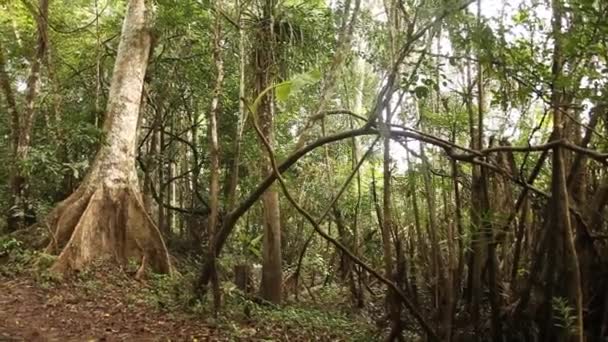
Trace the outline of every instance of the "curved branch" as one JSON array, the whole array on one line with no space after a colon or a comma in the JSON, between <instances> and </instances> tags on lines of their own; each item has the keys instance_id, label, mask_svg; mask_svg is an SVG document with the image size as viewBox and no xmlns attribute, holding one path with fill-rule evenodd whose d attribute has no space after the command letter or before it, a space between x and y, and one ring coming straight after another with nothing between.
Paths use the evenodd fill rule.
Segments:
<instances>
[{"instance_id":1,"label":"curved branch","mask_svg":"<svg viewBox=\"0 0 608 342\"><path fill-rule=\"evenodd\" d=\"M438 335L427 321L422 315L414 306L405 293L395 283L383 276L376 270L369 266L355 255L341 243L322 230L316 220L304 209L303 209L291 195L288 189L277 165L273 150L271 146L265 138L255 120L252 120L255 129L260 139L267 150L274 171L285 196L295 209L306 218L313 227L315 231L325 239L330 242L357 264L375 277L381 282L393 290L400 298L409 311L423 328L431 339L435 341L439 341Z\"/></svg>"},{"instance_id":2,"label":"curved branch","mask_svg":"<svg viewBox=\"0 0 608 342\"><path fill-rule=\"evenodd\" d=\"M357 164L345 181L339 191L334 197L327 207L324 213L317 219L316 224L320 225L330 212L331 210L347 188L356 174L358 173L360 168L371 153L376 144L380 137L377 137L374 141L370 146L364 155L362 156ZM299 274L300 274L302 262L309 245L311 243L314 233L311 233L305 242L299 255L298 262L294 273L295 285L295 290L297 294L298 288Z\"/></svg>"},{"instance_id":3,"label":"curved branch","mask_svg":"<svg viewBox=\"0 0 608 342\"><path fill-rule=\"evenodd\" d=\"M496 152L505 151L522 152L548 150L558 145L589 155L595 159L607 164L608 155L574 145L560 140L542 145L523 147L497 147L476 151L454 144L424 133L408 129L408 131L402 130L392 130L388 132L393 139L408 138L428 143L444 149L448 157L462 161L473 163L481 163L475 158ZM259 198L274 182L277 178L277 173L273 171L234 209L227 214L222 227L216 236L216 255L221 249L236 222ZM283 173L308 153L327 144L358 136L381 134L381 132L372 125L366 125L361 128L345 131L321 138L297 150L289 156L278 167L279 172ZM510 175L511 180L523 186L529 186L528 184ZM529 189L546 197L548 194L538 189ZM470 152L460 154L453 151L457 149ZM485 165L499 172L492 164Z\"/></svg>"}]
</instances>

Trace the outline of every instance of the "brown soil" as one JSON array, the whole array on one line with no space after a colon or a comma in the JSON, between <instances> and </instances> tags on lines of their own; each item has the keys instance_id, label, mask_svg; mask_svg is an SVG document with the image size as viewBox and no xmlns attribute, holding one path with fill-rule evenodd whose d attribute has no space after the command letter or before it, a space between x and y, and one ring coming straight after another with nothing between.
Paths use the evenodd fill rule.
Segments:
<instances>
[{"instance_id":1,"label":"brown soil","mask_svg":"<svg viewBox=\"0 0 608 342\"><path fill-rule=\"evenodd\" d=\"M311 314L285 312L285 318L279 315L269 317L271 308L265 306L233 305L225 303L221 317L214 319L208 306L190 306L188 293L189 280L163 278L138 281L134 280L135 271L119 269L108 264L97 264L86 272L79 273L60 282L49 278L51 274L33 268L26 268L17 274L0 270L0 341L54 342L149 341L287 341L291 342L326 341L349 341L354 331L350 331L350 326L338 329L332 324L318 326L324 321L313 322ZM302 314L303 321L294 322L293 317ZM16 264L12 271L25 266ZM336 308L326 307L330 311Z\"/></svg>"},{"instance_id":2,"label":"brown soil","mask_svg":"<svg viewBox=\"0 0 608 342\"><path fill-rule=\"evenodd\" d=\"M184 315L164 313L154 309L142 300L131 294L142 284L136 284L129 286L117 286L112 288L91 286L87 288L82 285L56 285L51 289L46 289L36 285L33 280L20 278L10 280L0 277L0 341L216 341L224 339L217 335L217 330L206 326L203 319Z\"/></svg>"}]
</instances>

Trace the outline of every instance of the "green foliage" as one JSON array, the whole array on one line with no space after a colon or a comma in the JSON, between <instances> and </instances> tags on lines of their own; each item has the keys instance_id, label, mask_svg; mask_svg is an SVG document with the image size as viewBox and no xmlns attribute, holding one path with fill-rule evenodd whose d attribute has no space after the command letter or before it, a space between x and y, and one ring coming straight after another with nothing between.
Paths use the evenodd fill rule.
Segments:
<instances>
[{"instance_id":1,"label":"green foliage","mask_svg":"<svg viewBox=\"0 0 608 342\"><path fill-rule=\"evenodd\" d=\"M576 319L577 319L575 311L566 298L558 297L552 297L552 303L553 309L555 313L555 320L554 327L561 329L565 333L572 335L576 333Z\"/></svg>"},{"instance_id":2,"label":"green foliage","mask_svg":"<svg viewBox=\"0 0 608 342\"><path fill-rule=\"evenodd\" d=\"M21 242L11 237L6 236L1 238L0 239L0 275L11 278L24 273L31 264L33 259L33 254L25 248Z\"/></svg>"},{"instance_id":3,"label":"green foliage","mask_svg":"<svg viewBox=\"0 0 608 342\"><path fill-rule=\"evenodd\" d=\"M9 236L0 236L0 276L12 278L22 275L30 275L44 282L51 277L47 272L48 268L52 265L57 257L45 253L28 249L21 241Z\"/></svg>"},{"instance_id":4,"label":"green foliage","mask_svg":"<svg viewBox=\"0 0 608 342\"><path fill-rule=\"evenodd\" d=\"M168 312L179 311L194 313L200 313L203 308L202 304L192 291L196 278L199 264L188 258L180 260L176 266L181 272L170 275L166 274L148 273L149 278L145 287L138 295L137 300L141 300L162 311Z\"/></svg>"},{"instance_id":5,"label":"green foliage","mask_svg":"<svg viewBox=\"0 0 608 342\"><path fill-rule=\"evenodd\" d=\"M312 71L295 75L289 80L271 86L261 92L255 99L251 107L254 114L257 113L257 110L263 98L270 92L274 90L277 100L281 102L286 102L292 94L297 94L303 87L314 84L320 80L321 75L319 70L312 70Z\"/></svg>"},{"instance_id":6,"label":"green foliage","mask_svg":"<svg viewBox=\"0 0 608 342\"><path fill-rule=\"evenodd\" d=\"M244 295L231 282L222 282L221 286L223 295L223 307L217 320L213 318L213 311L212 304L209 298L202 302L192 296L189 291L184 291L184 287L193 280L190 276L182 277L174 277L163 275L153 274L149 281L149 285L133 300L138 301L142 300L157 309L166 312L188 312L198 316L207 317L208 324L219 324L219 328L238 338L250 337L261 338L271 338L288 334L293 334L299 336L310 336L321 337L333 340L366 341L375 340L375 328L360 317L338 311L333 308L315 308L308 304L292 305L281 308L275 307L270 304L261 304ZM81 287L86 291L96 291L102 285L95 281L89 280L83 282ZM331 296L330 292L322 295Z\"/></svg>"},{"instance_id":7,"label":"green foliage","mask_svg":"<svg viewBox=\"0 0 608 342\"><path fill-rule=\"evenodd\" d=\"M271 307L255 305L250 304L252 307L252 317L260 322L268 321L272 325L279 327L281 332L297 331L300 336L315 336L315 338L319 338L331 340L365 341L375 340L374 331L370 326L354 317L339 313L296 306L279 309L275 309ZM259 328L263 328L260 323Z\"/></svg>"},{"instance_id":8,"label":"green foliage","mask_svg":"<svg viewBox=\"0 0 608 342\"><path fill-rule=\"evenodd\" d=\"M22 243L16 239L7 237L3 237L0 241L0 255L7 255L11 253L16 251L19 252L22 250Z\"/></svg>"},{"instance_id":9,"label":"green foliage","mask_svg":"<svg viewBox=\"0 0 608 342\"><path fill-rule=\"evenodd\" d=\"M472 221L476 193L471 180L473 169L468 160L458 161L462 232L455 233L454 181L448 153L463 153L464 148L439 148L437 141L470 148L480 111L484 116L484 146L490 136L507 137L514 146L545 143L552 129L551 96L558 90L568 114L587 124L588 109L603 103L606 95L608 24L597 0L567 0L560 56L565 64L557 77L553 68L555 35L552 31L548 2L523 0L517 7L507 1L494 18L478 17L473 7L451 13L435 24L439 13L455 1L386 1L386 5L397 4L398 29L391 33L389 17L377 12L383 10L363 1L349 48L337 55L345 1L303 0L274 1L272 37L266 37L273 47L271 70L259 70L256 49L265 21L260 1L222 1L219 9L214 1L155 0L154 29L155 44L146 75L137 164L144 179L153 219L164 217L170 239L198 258L207 240L205 214L210 171L207 117L217 74L213 42L216 18L220 19L224 81L220 96L219 134L221 175L227 185L237 151L237 142L242 127L237 202L257 187L263 174L259 161L265 152L251 126L240 113L241 85L255 114L265 94L274 93L273 144L279 161L292 152L300 133L320 107L319 99L326 99L323 110L348 109L364 117L377 107L377 96L401 47L406 54L395 84L393 97L384 103L395 104L395 124L427 133L424 162L419 144L408 138L409 162L405 162L405 151L391 146L393 237L403 237L402 245L390 245L407 251L406 273L416 267L418 281L444 282L429 266L429 252L436 247L441 260L447 260L448 245L469 257L477 228ZM74 1L52 2L48 42L51 48L41 71L40 93L35 102L36 116L28 158L16 165L10 148L10 122L4 95L0 92L0 179L8 179L11 165L20 168L28 180L27 203L36 209L39 218L80 184L104 138L101 128L126 1ZM302 279L309 282L314 275L330 283L318 292L322 304L309 302L280 309L256 302L238 291L230 282L221 282L226 306L218 322L238 336L273 339L277 330L297 330L309 336L322 333L327 339L370 340L369 325L358 316L348 315L326 302L345 304L348 294L335 284L339 260L332 246L314 235L303 261ZM379 270L383 264L383 242L378 229L382 216L384 170L381 146L377 146L336 205L346 226L336 229L337 213L333 212L321 227L357 252L358 256ZM374 137L359 137L334 143L312 151L283 175L300 204L316 216L322 213ZM0 47L6 58L6 70L19 107L25 103L24 86L35 50L37 27L25 1L0 1ZM134 296L163 311L183 311L209 318L213 312L208 302L198 301L189 290L199 268L185 265L179 277L152 275L144 291ZM219 262L220 274L227 275L238 262L259 263L263 253L263 210L256 204L232 231ZM10 277L32 273L48 287L54 284L53 276L45 272L56 257L31 251L16 239L0 239L0 275ZM284 270L293 271L311 228L285 200L280 201ZM310 127L310 140L361 126L360 120L344 115L328 115ZM521 225L533 232L544 220L546 199L538 192L530 195L529 224ZM574 310L566 299L553 299L558 328L569 332L574 326ZM517 178L526 179L537 161L539 153L516 153L513 158ZM527 234L517 272L521 279L530 277L531 246L538 245L535 234ZM509 227L507 239L496 241L498 268L510 267L513 227ZM589 161L584 193L600 187L605 170ZM86 271L76 278L82 290L92 295L104 285ZM549 161L532 186L547 194L551 193L551 165ZM588 147L601 151L608 149L604 135L607 121L603 117ZM494 223L503 222L513 208L497 208L494 202L482 218ZM273 84L258 95L251 84L258 73L268 71ZM8 183L0 183L0 208L8 207ZM246 309L258 322L269 322L268 326L246 327ZM419 305L423 314L436 315L423 294ZM139 267L138 260L130 260L125 272L132 275ZM427 26L431 29L414 42L409 35ZM570 141L578 141L584 130L575 125ZM229 211L224 195L219 200L222 215ZM172 208L157 216L155 204ZM428 194L423 181L428 175L432 184ZM521 186L511 185L513 197L520 194ZM484 87L484 103L479 104L479 86ZM496 153L477 158L492 163ZM438 234L438 246L432 246L431 232ZM372 194L372 171L375 178L376 194ZM431 228L432 215L437 215L437 223ZM332 76L337 81L325 83L326 76ZM602 228L590 227L598 237ZM455 275L455 280L464 283L463 275ZM163 190L162 199L150 200Z\"/></svg>"},{"instance_id":10,"label":"green foliage","mask_svg":"<svg viewBox=\"0 0 608 342\"><path fill-rule=\"evenodd\" d=\"M194 298L192 292L186 287L193 282L194 278L191 274L184 276L174 276L158 274L151 274L150 281L150 285L143 293L143 297L146 302L159 309L165 311L173 311L177 310L184 311L188 311L192 310L191 303L198 303ZM197 306L195 306L195 312Z\"/></svg>"},{"instance_id":11,"label":"green foliage","mask_svg":"<svg viewBox=\"0 0 608 342\"><path fill-rule=\"evenodd\" d=\"M220 316L217 321L222 329L229 331L231 335L237 338L251 338L267 340L281 339L283 336L292 334L304 338L311 338L325 340L372 341L377 339L375 328L359 316L343 313L332 308L314 308L311 303L290 305L280 308L268 303L261 304L247 297L230 283L223 283L222 287L224 295L224 306ZM206 302L205 306L211 304Z\"/></svg>"}]
</instances>

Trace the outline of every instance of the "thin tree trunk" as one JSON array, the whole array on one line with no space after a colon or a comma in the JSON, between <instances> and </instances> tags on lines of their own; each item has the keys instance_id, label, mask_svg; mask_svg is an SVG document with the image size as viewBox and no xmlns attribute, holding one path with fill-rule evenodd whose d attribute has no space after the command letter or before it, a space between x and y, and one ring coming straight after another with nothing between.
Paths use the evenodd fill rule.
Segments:
<instances>
[{"instance_id":1,"label":"thin tree trunk","mask_svg":"<svg viewBox=\"0 0 608 342\"><path fill-rule=\"evenodd\" d=\"M351 0L345 0L344 11L342 14L341 25L336 50L329 69L325 74L322 81L322 86L321 93L316 110L310 118L317 118L326 108L330 96L334 89L339 68L347 57L353 35L355 25L359 12L361 0L354 0L354 5L352 13L349 21L349 16L351 4ZM295 146L296 151L306 144L309 135L309 131L313 128L314 120L310 120L302 130Z\"/></svg>"},{"instance_id":2,"label":"thin tree trunk","mask_svg":"<svg viewBox=\"0 0 608 342\"><path fill-rule=\"evenodd\" d=\"M423 256L420 258L415 258L415 251L411 251L412 259L411 261L412 269L411 273L414 278L412 282L412 287L415 303L418 303L418 285L416 277L417 271L416 264L426 264L426 259L424 258L426 255L425 242L422 233L421 221L420 217L417 194L417 175L412 171L410 171L408 177L408 191L410 195L412 206L412 211L414 218L414 235L415 241L411 241L411 245L417 245L418 255ZM410 152L406 149L406 160L408 165L412 165L410 159Z\"/></svg>"},{"instance_id":3,"label":"thin tree trunk","mask_svg":"<svg viewBox=\"0 0 608 342\"><path fill-rule=\"evenodd\" d=\"M481 222L487 250L487 258L486 263L488 271L488 285L491 313L491 332L494 342L502 342L502 330L499 315L500 308L497 285L496 246L492 224L490 202L488 186L488 176L486 168L480 168L481 204ZM484 67L481 61L481 53L478 53L477 73L478 105L477 144L478 151L483 149L485 104ZM477 29L481 31L481 0L477 0Z\"/></svg>"},{"instance_id":4,"label":"thin tree trunk","mask_svg":"<svg viewBox=\"0 0 608 342\"><path fill-rule=\"evenodd\" d=\"M37 44L34 56L31 61L30 71L26 83L26 92L24 108L21 112L18 111L5 68L4 56L0 56L0 76L3 90L7 99L11 116L12 163L9 175L9 187L10 193L8 217L8 230L13 231L25 226L25 212L31 210L28 205L27 194L27 175L23 172L22 167L28 156L31 143L31 138L36 111L36 100L38 96L41 70L47 49L48 35L48 16L49 0L40 0L37 7L27 6L34 17L37 28Z\"/></svg>"},{"instance_id":5,"label":"thin tree trunk","mask_svg":"<svg viewBox=\"0 0 608 342\"><path fill-rule=\"evenodd\" d=\"M356 161L358 160L358 146L355 138L351 138L352 164L352 170L356 172L357 181L356 182L357 199L355 204L352 230L353 234L352 245L353 243L353 252L356 256L360 255L359 249L360 245L359 228L359 219L361 200L361 174ZM355 273L357 273L356 281L354 286L355 292L354 292L356 307L363 308L365 304L363 285L363 280L360 272L352 272L353 282L354 282ZM357 105L360 101L356 101L355 109L361 107ZM351 118L350 123L352 128L353 123Z\"/></svg>"},{"instance_id":6,"label":"thin tree trunk","mask_svg":"<svg viewBox=\"0 0 608 342\"><path fill-rule=\"evenodd\" d=\"M423 184L425 192L425 200L427 205L428 227L428 231L431 247L431 277L433 280L430 285L433 292L433 305L435 310L439 310L440 304L440 291L443 281L443 276L441 268L439 244L439 240L437 236L437 229L439 228L436 221L437 214L435 200L435 194L430 173L430 161L427 159L424 144L421 144L421 151L420 155L422 160L423 170L422 171Z\"/></svg>"},{"instance_id":7,"label":"thin tree trunk","mask_svg":"<svg viewBox=\"0 0 608 342\"><path fill-rule=\"evenodd\" d=\"M390 152L390 137L385 137L383 142L384 144L383 167L383 201L382 214L383 222L381 227L384 265L385 269L385 277L398 284L399 283L394 274L395 268L393 262L393 257L392 248L393 244L398 245L398 237L394 235L395 241L391 241L391 234L393 230L392 203L391 163ZM393 290L389 288L387 294L386 298L390 320L392 325L390 334L387 340L392 341L397 339L401 340L401 334L402 330L401 323L401 304ZM387 105L386 112L385 125L390 125L391 119L391 110Z\"/></svg>"},{"instance_id":8,"label":"thin tree trunk","mask_svg":"<svg viewBox=\"0 0 608 342\"><path fill-rule=\"evenodd\" d=\"M233 153L233 158L230 170L230 176L227 189L227 206L228 210L232 210L236 202L237 192L237 188L239 180L240 160L242 141L244 128L247 116L247 112L243 100L246 95L245 91L246 75L246 65L247 61L246 48L246 33L243 27L243 12L241 0L237 0L239 31L239 116L238 121L235 129L235 133Z\"/></svg>"},{"instance_id":9,"label":"thin tree trunk","mask_svg":"<svg viewBox=\"0 0 608 342\"><path fill-rule=\"evenodd\" d=\"M164 104L160 103L159 108L156 113L156 120L158 120L157 134L159 141L156 156L159 164L158 169L158 182L159 186L158 195L159 201L157 224L161 232L166 238L167 236L166 232L168 227L167 222L167 209L164 205L167 193L165 184L166 174L166 166L167 164L165 154L166 149L165 132L165 124L161 109Z\"/></svg>"},{"instance_id":10,"label":"thin tree trunk","mask_svg":"<svg viewBox=\"0 0 608 342\"><path fill-rule=\"evenodd\" d=\"M279 196L275 189L269 188L262 196L264 232L262 258L262 278L260 291L262 298L276 304L280 304L282 299L282 262L281 239L281 226ZM260 94L274 83L274 43L273 13L275 6L275 0L266 0L263 5L263 25L258 34L259 38L254 60L256 64L255 77L255 86L257 94ZM274 121L274 100L273 91L263 96L258 114L261 128L264 137L270 144L274 143L273 125ZM260 167L263 171L262 177L265 177L272 173L270 158L262 158ZM262 145L261 154L266 154Z\"/></svg>"},{"instance_id":11,"label":"thin tree trunk","mask_svg":"<svg viewBox=\"0 0 608 342\"><path fill-rule=\"evenodd\" d=\"M457 239L458 247L457 263L455 268L453 271L453 288L452 319L453 322L460 293L461 275L462 277L464 266L464 248L462 240L463 236L462 201L458 181L459 173L457 161L453 160L451 161L452 167L452 173L454 193L455 213L455 220L457 236L455 238L452 231L452 244L454 239ZM450 333L450 337L453 335L453 329Z\"/></svg>"},{"instance_id":12,"label":"thin tree trunk","mask_svg":"<svg viewBox=\"0 0 608 342\"><path fill-rule=\"evenodd\" d=\"M219 217L219 197L220 157L218 131L218 119L220 112L220 99L222 91L224 75L224 71L222 53L222 35L221 18L219 14L216 14L214 31L213 54L215 63L216 81L211 106L209 113L209 128L210 160L210 213L208 227L208 237L209 237L207 257L211 259L212 269L211 281L213 289L214 312L217 317L221 303L220 290L217 272L214 238ZM215 2L217 10L221 10L221 0Z\"/></svg>"}]
</instances>

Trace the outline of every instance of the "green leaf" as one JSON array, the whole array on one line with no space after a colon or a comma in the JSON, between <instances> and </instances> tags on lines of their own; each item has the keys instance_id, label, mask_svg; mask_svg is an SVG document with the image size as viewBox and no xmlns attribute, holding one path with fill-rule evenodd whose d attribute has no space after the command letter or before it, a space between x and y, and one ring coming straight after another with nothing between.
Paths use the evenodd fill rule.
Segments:
<instances>
[{"instance_id":1,"label":"green leaf","mask_svg":"<svg viewBox=\"0 0 608 342\"><path fill-rule=\"evenodd\" d=\"M278 84L275 87L276 99L281 102L287 101L290 95L297 92L301 89L307 86L317 83L321 78L321 72L317 69L308 72L295 75L292 79Z\"/></svg>"},{"instance_id":2,"label":"green leaf","mask_svg":"<svg viewBox=\"0 0 608 342\"><path fill-rule=\"evenodd\" d=\"M263 234L259 234L259 235L250 241L248 248L249 252L256 256L257 257L261 257L261 241L263 237Z\"/></svg>"},{"instance_id":3,"label":"green leaf","mask_svg":"<svg viewBox=\"0 0 608 342\"><path fill-rule=\"evenodd\" d=\"M277 85L275 89L276 95L276 99L279 101L283 102L287 100L292 91L292 87L293 83L290 81L286 81L288 82L283 82Z\"/></svg>"},{"instance_id":4,"label":"green leaf","mask_svg":"<svg viewBox=\"0 0 608 342\"><path fill-rule=\"evenodd\" d=\"M415 93L417 98L422 99L428 97L429 93L429 91L427 87L423 86L419 86L414 89L414 93Z\"/></svg>"},{"instance_id":5,"label":"green leaf","mask_svg":"<svg viewBox=\"0 0 608 342\"><path fill-rule=\"evenodd\" d=\"M529 11L526 9L520 9L513 17L513 21L517 24L521 24L525 22L525 21L529 19Z\"/></svg>"}]
</instances>

